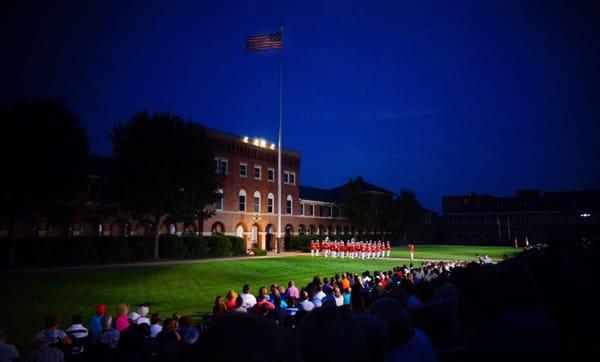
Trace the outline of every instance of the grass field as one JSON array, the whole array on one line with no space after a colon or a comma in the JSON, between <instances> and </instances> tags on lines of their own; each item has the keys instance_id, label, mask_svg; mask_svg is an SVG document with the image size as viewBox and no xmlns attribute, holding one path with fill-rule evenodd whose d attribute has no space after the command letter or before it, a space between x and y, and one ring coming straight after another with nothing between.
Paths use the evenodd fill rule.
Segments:
<instances>
[{"instance_id":1,"label":"grass field","mask_svg":"<svg viewBox=\"0 0 600 362\"><path fill-rule=\"evenodd\" d=\"M273 283L284 284L293 279L299 286L306 285L315 274L330 276L337 272L362 272L366 270L388 270L397 265L407 264L407 260L350 260L315 258L308 256L264 259L222 260L192 264L95 269L68 271L1 274L3 295L0 299L0 325L9 326L11 343L16 343L19 350L27 351L36 332L42 329L45 316L49 314L58 314L65 329L69 324L71 315L80 314L87 320L98 303L106 304L111 314L119 302L134 305L148 302L151 312L159 312L164 318L174 312L198 317L211 310L216 295L224 296L229 289L239 291L244 283L249 283L254 294L260 286L268 286ZM512 248L500 247L417 245L415 255L416 259L449 259L474 260L475 253L488 254L495 260L500 260L504 254L513 255L518 251ZM392 257L407 258L408 253L406 248L392 249Z\"/></svg>"}]
</instances>

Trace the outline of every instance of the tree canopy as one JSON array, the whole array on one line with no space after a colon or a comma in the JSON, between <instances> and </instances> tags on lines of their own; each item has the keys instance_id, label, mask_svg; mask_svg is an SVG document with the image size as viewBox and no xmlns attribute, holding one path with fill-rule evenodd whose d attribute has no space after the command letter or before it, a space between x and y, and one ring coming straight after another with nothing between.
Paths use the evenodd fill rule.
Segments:
<instances>
[{"instance_id":1,"label":"tree canopy","mask_svg":"<svg viewBox=\"0 0 600 362\"><path fill-rule=\"evenodd\" d=\"M202 220L212 215L204 210L204 206L213 202L220 196L217 192L220 181L213 168L214 153L209 143L205 128L201 125L183 120L178 116L167 113L152 113L142 112L135 115L127 122L116 125L109 136L113 144L113 153L118 163L119 177L125 188L125 201L136 213L152 215L154 224L155 236L154 258L158 258L158 243L161 224L169 217L172 220L183 221Z\"/></svg>"}]
</instances>

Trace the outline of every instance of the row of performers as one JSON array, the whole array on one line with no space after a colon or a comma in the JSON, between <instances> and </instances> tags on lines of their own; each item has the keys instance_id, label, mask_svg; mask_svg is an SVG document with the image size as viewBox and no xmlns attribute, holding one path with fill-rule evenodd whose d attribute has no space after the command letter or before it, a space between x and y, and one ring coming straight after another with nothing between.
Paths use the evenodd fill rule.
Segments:
<instances>
[{"instance_id":1,"label":"row of performers","mask_svg":"<svg viewBox=\"0 0 600 362\"><path fill-rule=\"evenodd\" d=\"M359 259L366 259L390 257L390 253L391 249L389 241L385 242L379 241L375 242L371 241L348 241L346 242L337 240L333 241L326 240L320 242L317 240L312 240L310 246L311 256L319 256L321 251L325 257Z\"/></svg>"}]
</instances>

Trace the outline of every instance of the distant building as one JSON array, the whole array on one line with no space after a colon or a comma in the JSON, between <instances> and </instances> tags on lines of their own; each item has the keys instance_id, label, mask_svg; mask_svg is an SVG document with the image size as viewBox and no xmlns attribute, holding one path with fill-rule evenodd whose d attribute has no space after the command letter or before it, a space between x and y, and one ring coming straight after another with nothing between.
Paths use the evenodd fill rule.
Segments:
<instances>
[{"instance_id":1,"label":"distant building","mask_svg":"<svg viewBox=\"0 0 600 362\"><path fill-rule=\"evenodd\" d=\"M472 193L462 196L446 196L442 198L442 214L441 221L445 241L456 242L500 244L513 245L515 237L522 246L526 237L530 243L556 241L564 241L597 236L600 222L600 190L589 190L558 192L546 192L542 194L537 190L520 190L515 197L501 197Z\"/></svg>"}]
</instances>

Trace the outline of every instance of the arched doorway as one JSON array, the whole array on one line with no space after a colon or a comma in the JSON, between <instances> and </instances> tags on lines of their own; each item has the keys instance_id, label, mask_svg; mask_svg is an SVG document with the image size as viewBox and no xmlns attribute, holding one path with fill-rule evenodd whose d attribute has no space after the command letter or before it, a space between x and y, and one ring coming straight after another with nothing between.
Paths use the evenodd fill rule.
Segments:
<instances>
[{"instance_id":1,"label":"arched doorway","mask_svg":"<svg viewBox=\"0 0 600 362\"><path fill-rule=\"evenodd\" d=\"M215 222L211 227L211 234L216 235L224 235L225 233L225 229L224 225L220 222Z\"/></svg>"},{"instance_id":2,"label":"arched doorway","mask_svg":"<svg viewBox=\"0 0 600 362\"><path fill-rule=\"evenodd\" d=\"M266 228L266 250L273 250L273 234L272 232L273 228L271 224L268 224Z\"/></svg>"},{"instance_id":3,"label":"arched doorway","mask_svg":"<svg viewBox=\"0 0 600 362\"><path fill-rule=\"evenodd\" d=\"M236 228L235 234L237 237L244 238L244 229L242 225L238 225Z\"/></svg>"},{"instance_id":4,"label":"arched doorway","mask_svg":"<svg viewBox=\"0 0 600 362\"><path fill-rule=\"evenodd\" d=\"M258 249L258 242L259 228L257 224L253 224L251 228L251 248L254 248Z\"/></svg>"},{"instance_id":5,"label":"arched doorway","mask_svg":"<svg viewBox=\"0 0 600 362\"><path fill-rule=\"evenodd\" d=\"M298 234L301 235L305 235L306 233L306 228L304 224L300 224L298 227Z\"/></svg>"}]
</instances>

